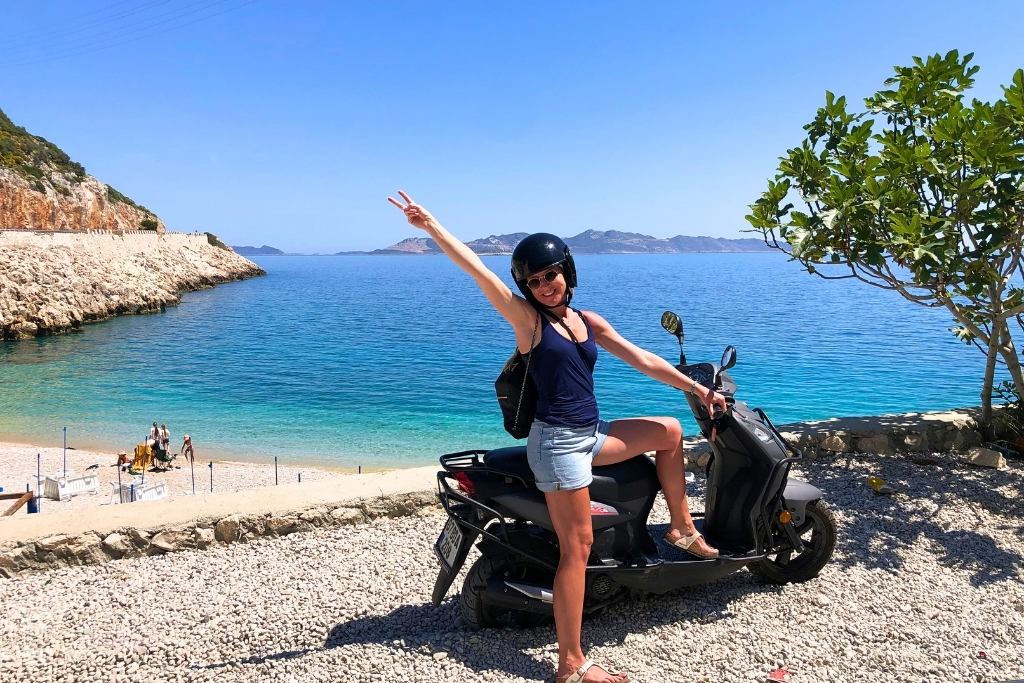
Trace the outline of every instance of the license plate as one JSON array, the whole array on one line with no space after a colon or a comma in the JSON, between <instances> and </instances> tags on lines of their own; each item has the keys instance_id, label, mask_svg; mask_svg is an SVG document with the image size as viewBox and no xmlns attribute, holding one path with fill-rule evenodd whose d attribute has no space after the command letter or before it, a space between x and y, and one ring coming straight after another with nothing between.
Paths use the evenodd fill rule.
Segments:
<instances>
[{"instance_id":1,"label":"license plate","mask_svg":"<svg viewBox=\"0 0 1024 683\"><path fill-rule=\"evenodd\" d=\"M464 535L462 530L458 523L453 519L449 518L434 547L435 553L444 567L451 573L454 564L462 544Z\"/></svg>"}]
</instances>

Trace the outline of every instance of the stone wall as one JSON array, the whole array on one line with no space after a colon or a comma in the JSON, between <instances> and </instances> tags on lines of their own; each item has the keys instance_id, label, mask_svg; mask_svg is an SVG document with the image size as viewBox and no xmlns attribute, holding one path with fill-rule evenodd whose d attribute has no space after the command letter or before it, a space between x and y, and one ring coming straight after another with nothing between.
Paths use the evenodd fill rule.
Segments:
<instances>
[{"instance_id":1,"label":"stone wall","mask_svg":"<svg viewBox=\"0 0 1024 683\"><path fill-rule=\"evenodd\" d=\"M175 248L189 247L196 248L204 248L209 245L209 240L205 233L158 232L141 230L110 231L104 230L60 231L43 231L8 229L0 229L0 249L20 247L49 249L56 248L64 248L85 252L94 252L107 258L112 258L124 253L143 253L155 248L170 247Z\"/></svg>"},{"instance_id":2,"label":"stone wall","mask_svg":"<svg viewBox=\"0 0 1024 683\"><path fill-rule=\"evenodd\" d=\"M215 544L245 543L261 537L276 537L317 528L342 526L366 522L383 517L396 517L440 510L435 491L423 491L351 501L334 506L317 506L279 514L231 515L220 518L201 518L182 525L166 527L136 527L126 528L104 535L93 532L72 535L62 534L19 542L6 548L0 548L0 576L11 578L23 571L48 569L71 565L100 564L111 560L195 549L203 549Z\"/></svg>"},{"instance_id":3,"label":"stone wall","mask_svg":"<svg viewBox=\"0 0 1024 683\"><path fill-rule=\"evenodd\" d=\"M837 418L780 425L776 426L788 443L799 449L804 460L812 461L823 456L850 453L890 454L964 451L983 443L978 427L980 408L963 408L949 411ZM701 437L686 447L692 461L701 469L706 464L710 453L709 447Z\"/></svg>"}]
</instances>

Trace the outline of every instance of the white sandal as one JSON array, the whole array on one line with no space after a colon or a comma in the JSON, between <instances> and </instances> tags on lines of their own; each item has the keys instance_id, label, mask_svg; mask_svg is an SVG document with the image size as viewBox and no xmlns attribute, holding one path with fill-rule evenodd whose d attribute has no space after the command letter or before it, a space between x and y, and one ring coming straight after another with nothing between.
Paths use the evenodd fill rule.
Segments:
<instances>
[{"instance_id":1,"label":"white sandal","mask_svg":"<svg viewBox=\"0 0 1024 683\"><path fill-rule=\"evenodd\" d=\"M665 542L670 545L685 551L701 559L713 559L719 557L719 551L715 548L711 554L699 551L692 547L702 536L702 532L696 531L692 534L688 535L682 535L677 539L671 540L667 532L664 537Z\"/></svg>"},{"instance_id":2,"label":"white sandal","mask_svg":"<svg viewBox=\"0 0 1024 683\"><path fill-rule=\"evenodd\" d=\"M556 683L582 683L586 672L596 664L593 660L587 659L577 670L563 679L555 678ZM623 677L623 683L628 683L629 679L626 674L619 672L616 673L608 672L612 676L616 676Z\"/></svg>"}]
</instances>

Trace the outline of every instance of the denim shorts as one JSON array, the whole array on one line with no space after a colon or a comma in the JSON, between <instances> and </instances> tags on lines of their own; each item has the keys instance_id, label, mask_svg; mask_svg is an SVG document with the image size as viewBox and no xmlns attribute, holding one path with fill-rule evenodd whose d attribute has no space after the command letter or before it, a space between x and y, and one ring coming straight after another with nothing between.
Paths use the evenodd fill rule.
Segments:
<instances>
[{"instance_id":1,"label":"denim shorts","mask_svg":"<svg viewBox=\"0 0 1024 683\"><path fill-rule=\"evenodd\" d=\"M600 419L596 424L580 428L550 425L540 421L533 421L527 443L527 454L530 467L534 475L537 488L543 492L573 490L589 486L593 479L592 462L603 446L608 435L609 423Z\"/></svg>"}]
</instances>

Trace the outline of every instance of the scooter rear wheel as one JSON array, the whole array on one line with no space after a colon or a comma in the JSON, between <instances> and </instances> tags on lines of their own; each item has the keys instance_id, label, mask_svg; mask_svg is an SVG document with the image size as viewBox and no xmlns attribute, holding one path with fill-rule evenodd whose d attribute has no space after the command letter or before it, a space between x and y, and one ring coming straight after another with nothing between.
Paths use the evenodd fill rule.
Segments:
<instances>
[{"instance_id":1,"label":"scooter rear wheel","mask_svg":"<svg viewBox=\"0 0 1024 683\"><path fill-rule=\"evenodd\" d=\"M760 561L748 565L748 569L766 583L780 584L802 582L814 578L832 557L837 537L837 529L834 515L823 501L817 500L807 505L804 522L795 529L804 545L804 551L797 554L793 548L784 548Z\"/></svg>"},{"instance_id":2,"label":"scooter rear wheel","mask_svg":"<svg viewBox=\"0 0 1024 683\"><path fill-rule=\"evenodd\" d=\"M551 620L547 615L497 607L487 604L484 599L488 581L495 576L518 581L550 583L551 577L541 576L538 568L519 561L512 557L492 558L481 556L476 561L465 578L460 596L460 608L464 621L473 629L492 627L508 627L533 628Z\"/></svg>"}]
</instances>

